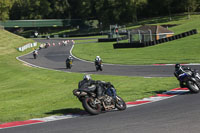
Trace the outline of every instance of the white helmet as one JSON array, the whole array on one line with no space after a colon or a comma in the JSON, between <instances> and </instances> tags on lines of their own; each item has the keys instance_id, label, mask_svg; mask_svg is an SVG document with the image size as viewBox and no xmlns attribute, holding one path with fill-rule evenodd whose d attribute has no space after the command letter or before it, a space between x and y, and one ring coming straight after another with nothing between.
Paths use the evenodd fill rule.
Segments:
<instances>
[{"instance_id":1,"label":"white helmet","mask_svg":"<svg viewBox=\"0 0 200 133\"><path fill-rule=\"evenodd\" d=\"M100 56L96 56L96 60L99 60L100 58Z\"/></svg>"},{"instance_id":2,"label":"white helmet","mask_svg":"<svg viewBox=\"0 0 200 133\"><path fill-rule=\"evenodd\" d=\"M84 75L83 79L86 80L90 80L91 79L90 75Z\"/></svg>"}]
</instances>

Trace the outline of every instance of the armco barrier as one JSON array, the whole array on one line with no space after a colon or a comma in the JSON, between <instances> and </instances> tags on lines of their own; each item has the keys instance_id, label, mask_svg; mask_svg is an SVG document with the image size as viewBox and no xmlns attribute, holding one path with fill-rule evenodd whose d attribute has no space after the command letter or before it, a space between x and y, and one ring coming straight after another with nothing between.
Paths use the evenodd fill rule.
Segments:
<instances>
[{"instance_id":1,"label":"armco barrier","mask_svg":"<svg viewBox=\"0 0 200 133\"><path fill-rule=\"evenodd\" d=\"M23 46L18 48L18 50L22 52L23 51L29 48L36 47L37 46L37 42L33 42L35 43L29 43Z\"/></svg>"},{"instance_id":2,"label":"armco barrier","mask_svg":"<svg viewBox=\"0 0 200 133\"><path fill-rule=\"evenodd\" d=\"M168 41L172 41L172 37L168 37Z\"/></svg>"},{"instance_id":3,"label":"armco barrier","mask_svg":"<svg viewBox=\"0 0 200 133\"><path fill-rule=\"evenodd\" d=\"M172 36L172 40L176 40L175 36Z\"/></svg>"},{"instance_id":4,"label":"armco barrier","mask_svg":"<svg viewBox=\"0 0 200 133\"><path fill-rule=\"evenodd\" d=\"M165 42L168 42L170 40L168 38L164 38Z\"/></svg>"},{"instance_id":5,"label":"armco barrier","mask_svg":"<svg viewBox=\"0 0 200 133\"><path fill-rule=\"evenodd\" d=\"M187 32L183 32L185 33L182 33L182 37L186 37L187 36Z\"/></svg>"},{"instance_id":6,"label":"armco barrier","mask_svg":"<svg viewBox=\"0 0 200 133\"><path fill-rule=\"evenodd\" d=\"M142 43L137 42L131 43L117 43L113 44L113 46L115 49L118 48L135 48L146 47L151 46L157 44L161 44L166 42L171 41L185 37L196 34L198 33L196 29L195 29L182 33L169 37L160 39L155 41L151 41Z\"/></svg>"}]
</instances>

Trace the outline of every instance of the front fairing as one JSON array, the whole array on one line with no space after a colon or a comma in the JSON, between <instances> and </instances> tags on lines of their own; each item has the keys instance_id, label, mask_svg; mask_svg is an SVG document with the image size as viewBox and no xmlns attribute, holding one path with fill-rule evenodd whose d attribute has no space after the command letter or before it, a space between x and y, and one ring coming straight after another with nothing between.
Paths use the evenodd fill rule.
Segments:
<instances>
[{"instance_id":1,"label":"front fairing","mask_svg":"<svg viewBox=\"0 0 200 133\"><path fill-rule=\"evenodd\" d=\"M93 85L86 87L81 87L77 89L80 91L91 92L96 90L96 86L94 85Z\"/></svg>"},{"instance_id":2,"label":"front fairing","mask_svg":"<svg viewBox=\"0 0 200 133\"><path fill-rule=\"evenodd\" d=\"M181 81L186 81L188 76L186 73L184 73L179 75L178 74L178 79Z\"/></svg>"}]
</instances>

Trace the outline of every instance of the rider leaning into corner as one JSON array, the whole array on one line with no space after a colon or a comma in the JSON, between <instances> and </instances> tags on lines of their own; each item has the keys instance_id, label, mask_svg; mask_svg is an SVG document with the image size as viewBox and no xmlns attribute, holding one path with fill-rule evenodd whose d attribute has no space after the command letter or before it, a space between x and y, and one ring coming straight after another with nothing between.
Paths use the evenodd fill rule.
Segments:
<instances>
[{"instance_id":1,"label":"rider leaning into corner","mask_svg":"<svg viewBox=\"0 0 200 133\"><path fill-rule=\"evenodd\" d=\"M92 80L90 75L84 75L83 80L79 82L78 87L78 88L82 88L82 89L86 88L89 89L93 89L95 87L96 92L97 96L98 99L102 99L103 97L103 93L104 89L103 91L104 88L99 85L101 84L105 84L103 85L110 84L109 82L99 81Z\"/></svg>"},{"instance_id":2,"label":"rider leaning into corner","mask_svg":"<svg viewBox=\"0 0 200 133\"><path fill-rule=\"evenodd\" d=\"M184 72L188 70L193 72L193 70L191 68L182 66L180 64L176 64L175 66L175 70L174 74L176 77L181 74L184 73L186 73Z\"/></svg>"},{"instance_id":3,"label":"rider leaning into corner","mask_svg":"<svg viewBox=\"0 0 200 133\"><path fill-rule=\"evenodd\" d=\"M176 76L178 80L179 75L185 73L186 71L190 71L193 72L193 69L192 69L188 67L181 66L180 64L176 64L175 67L175 73L174 71L175 78ZM182 82L180 82L180 86L183 87L184 87L184 86Z\"/></svg>"}]
</instances>

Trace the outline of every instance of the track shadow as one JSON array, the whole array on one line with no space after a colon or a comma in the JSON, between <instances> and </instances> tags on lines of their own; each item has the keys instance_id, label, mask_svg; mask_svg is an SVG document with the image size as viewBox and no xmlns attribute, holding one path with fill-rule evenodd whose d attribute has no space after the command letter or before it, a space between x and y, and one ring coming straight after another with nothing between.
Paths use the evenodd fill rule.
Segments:
<instances>
[{"instance_id":1,"label":"track shadow","mask_svg":"<svg viewBox=\"0 0 200 133\"><path fill-rule=\"evenodd\" d=\"M29 58L25 58L28 59L34 59L34 57L27 57Z\"/></svg>"},{"instance_id":2,"label":"track shadow","mask_svg":"<svg viewBox=\"0 0 200 133\"><path fill-rule=\"evenodd\" d=\"M144 93L150 94L154 94L154 95L158 94L162 94L168 91L166 90L160 90L156 91L149 91Z\"/></svg>"},{"instance_id":3,"label":"track shadow","mask_svg":"<svg viewBox=\"0 0 200 133\"><path fill-rule=\"evenodd\" d=\"M65 109L53 110L50 112L45 113L45 114L56 115L60 114L64 115L71 114L79 114L84 115L82 114L87 114L85 111L79 108L67 108Z\"/></svg>"},{"instance_id":4,"label":"track shadow","mask_svg":"<svg viewBox=\"0 0 200 133\"><path fill-rule=\"evenodd\" d=\"M170 91L164 90L166 91L155 91L156 94L161 94L174 95L191 95L196 94L198 93L194 93L188 90L183 91L185 90L181 91L174 91L168 90ZM161 92L163 93L160 93Z\"/></svg>"},{"instance_id":5,"label":"track shadow","mask_svg":"<svg viewBox=\"0 0 200 133\"><path fill-rule=\"evenodd\" d=\"M165 93L167 91L165 90L159 90L157 91L153 91L153 93L160 94Z\"/></svg>"},{"instance_id":6,"label":"track shadow","mask_svg":"<svg viewBox=\"0 0 200 133\"><path fill-rule=\"evenodd\" d=\"M53 69L62 70L69 70L71 69L66 69L66 67L62 67L64 68L55 68Z\"/></svg>"},{"instance_id":7,"label":"track shadow","mask_svg":"<svg viewBox=\"0 0 200 133\"><path fill-rule=\"evenodd\" d=\"M197 93L192 93L189 91L172 91L168 90L170 91L166 90L157 90L159 91L155 91L147 92L148 93L161 94L174 95L188 95L195 94Z\"/></svg>"},{"instance_id":8,"label":"track shadow","mask_svg":"<svg viewBox=\"0 0 200 133\"><path fill-rule=\"evenodd\" d=\"M99 72L95 70L92 70L88 71L77 71L79 72L83 73L81 72L87 72L85 73L90 72Z\"/></svg>"},{"instance_id":9,"label":"track shadow","mask_svg":"<svg viewBox=\"0 0 200 133\"><path fill-rule=\"evenodd\" d=\"M163 94L172 95L187 95L196 94L194 93L189 92L191 91L185 92L178 92L168 91L170 92L166 92Z\"/></svg>"}]
</instances>

